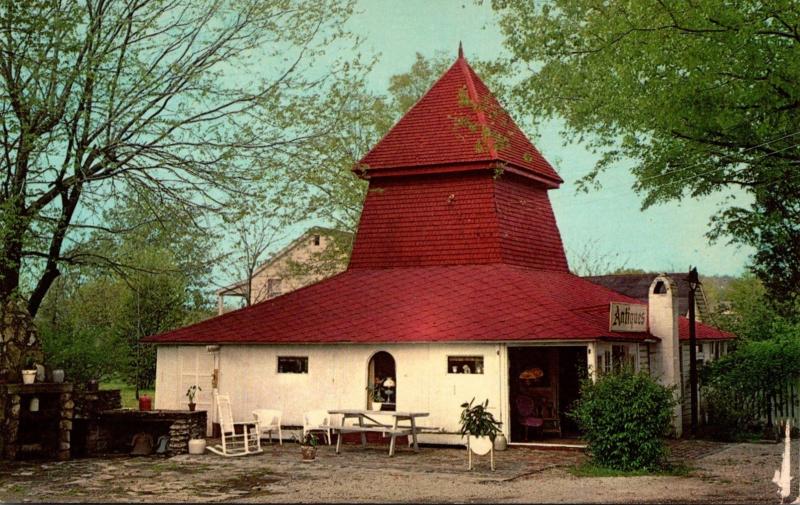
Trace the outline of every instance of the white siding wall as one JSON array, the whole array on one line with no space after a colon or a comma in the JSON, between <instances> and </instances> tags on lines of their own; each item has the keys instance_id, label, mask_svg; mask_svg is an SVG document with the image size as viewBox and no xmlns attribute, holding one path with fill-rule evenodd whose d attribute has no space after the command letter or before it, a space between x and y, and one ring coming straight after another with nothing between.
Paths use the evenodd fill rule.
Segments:
<instances>
[{"instance_id":1,"label":"white siding wall","mask_svg":"<svg viewBox=\"0 0 800 505\"><path fill-rule=\"evenodd\" d=\"M205 346L158 346L157 355L155 409L187 409L188 399L185 394L190 386L197 385L202 389L197 392L195 399L197 410L205 410L209 413L207 419L209 431L213 420L212 393L212 383L211 379L214 364L213 354L206 352Z\"/></svg>"},{"instance_id":2,"label":"white siding wall","mask_svg":"<svg viewBox=\"0 0 800 505\"><path fill-rule=\"evenodd\" d=\"M283 425L301 425L303 412L314 409L366 408L367 367L370 357L377 351L387 351L394 357L397 375L396 398L398 411L423 411L431 413L421 424L443 428L452 433L459 429L460 404L475 397L477 402L489 398L489 405L495 416L506 424L506 406L501 406L501 399L507 395L507 375L504 362L505 348L496 344L395 344L382 346L370 345L222 345L219 352L220 362L219 392L230 395L236 419L249 419L254 408L275 408L283 410ZM187 385L178 383L192 356L200 367L207 366L209 379L213 365L213 359L203 346L159 346L156 390L157 408L186 408L185 392ZM447 374L447 355L484 356L484 374ZM277 356L308 356L308 374L277 374Z\"/></svg>"}]
</instances>

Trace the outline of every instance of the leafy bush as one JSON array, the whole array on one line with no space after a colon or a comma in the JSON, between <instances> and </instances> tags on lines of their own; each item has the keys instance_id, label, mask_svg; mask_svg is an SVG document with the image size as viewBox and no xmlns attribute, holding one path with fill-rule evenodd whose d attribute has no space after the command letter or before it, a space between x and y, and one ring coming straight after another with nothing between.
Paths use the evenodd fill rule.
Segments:
<instances>
[{"instance_id":1,"label":"leafy bush","mask_svg":"<svg viewBox=\"0 0 800 505\"><path fill-rule=\"evenodd\" d=\"M773 336L770 340L740 340L734 352L706 365L701 374L702 396L707 402L710 425L714 428L713 435L724 440L735 440L749 432L759 431L770 413L772 402L784 397L786 387L800 379L800 339L797 335L798 327L779 322L769 328Z\"/></svg>"},{"instance_id":2,"label":"leafy bush","mask_svg":"<svg viewBox=\"0 0 800 505\"><path fill-rule=\"evenodd\" d=\"M705 402L708 422L703 427L703 436L722 441L738 441L746 439L763 432L763 424L757 410L752 402L741 401L738 394L734 390L706 386L702 388L701 398Z\"/></svg>"},{"instance_id":3,"label":"leafy bush","mask_svg":"<svg viewBox=\"0 0 800 505\"><path fill-rule=\"evenodd\" d=\"M666 446L663 439L671 430L672 409L677 405L672 389L660 385L646 373L637 373L625 369L600 375L596 382L587 379L582 382L581 395L570 415L578 423L587 441L587 449L594 463L605 468L625 471L644 470L652 471L660 468L666 455Z\"/></svg>"},{"instance_id":4,"label":"leafy bush","mask_svg":"<svg viewBox=\"0 0 800 505\"><path fill-rule=\"evenodd\" d=\"M103 379L111 376L118 370L126 366L126 357L123 351L123 345L121 341L113 338L100 338L92 332L84 331L69 334L60 332L50 331L50 327L42 330L43 347L47 363L54 368L61 368L65 371L66 379L80 387L90 380L95 379Z\"/></svg>"}]
</instances>

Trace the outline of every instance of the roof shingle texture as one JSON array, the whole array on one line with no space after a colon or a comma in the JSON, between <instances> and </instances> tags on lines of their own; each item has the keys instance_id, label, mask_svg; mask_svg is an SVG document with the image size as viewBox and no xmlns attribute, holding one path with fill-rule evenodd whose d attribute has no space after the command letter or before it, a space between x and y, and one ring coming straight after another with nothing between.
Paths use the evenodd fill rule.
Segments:
<instances>
[{"instance_id":1,"label":"roof shingle texture","mask_svg":"<svg viewBox=\"0 0 800 505\"><path fill-rule=\"evenodd\" d=\"M373 343L520 341L550 339L569 340L592 339L603 336L619 340L640 340L648 335L644 333L617 333L608 331L609 301L636 302L631 299L567 273L539 271L515 266L494 264L403 268L352 269L324 281L267 301L155 337L148 337L144 341L168 343ZM698 338L714 338L719 332L705 325L698 325Z\"/></svg>"},{"instance_id":2,"label":"roof shingle texture","mask_svg":"<svg viewBox=\"0 0 800 505\"><path fill-rule=\"evenodd\" d=\"M522 177L505 173L499 176L484 171L430 176L379 178L371 179L349 268L360 268L505 263L540 269L567 272L568 268L554 214L545 190Z\"/></svg>"},{"instance_id":3,"label":"roof shingle texture","mask_svg":"<svg viewBox=\"0 0 800 505\"><path fill-rule=\"evenodd\" d=\"M459 58L433 86L373 148L359 163L371 177L392 169L481 162L487 169L499 163L515 167L526 173L540 177L556 185L562 181L553 168L532 144L489 90L463 58Z\"/></svg>"}]
</instances>

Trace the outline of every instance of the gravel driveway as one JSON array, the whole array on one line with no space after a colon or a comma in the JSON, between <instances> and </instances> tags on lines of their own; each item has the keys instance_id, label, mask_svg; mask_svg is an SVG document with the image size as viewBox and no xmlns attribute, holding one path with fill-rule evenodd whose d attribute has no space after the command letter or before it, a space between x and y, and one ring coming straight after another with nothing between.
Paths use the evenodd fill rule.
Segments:
<instances>
[{"instance_id":1,"label":"gravel driveway","mask_svg":"<svg viewBox=\"0 0 800 505\"><path fill-rule=\"evenodd\" d=\"M388 458L384 446L364 448L346 445L342 455L336 456L331 447L321 447L316 462L301 463L298 446L292 444L267 446L264 454L240 458L223 458L215 455L137 458L117 456L48 463L12 462L0 467L0 500L42 502L132 501L163 502L202 501L269 502L571 502L673 502L778 503L776 487L771 481L774 470L779 468L783 444L719 444L704 442L681 441L673 444L673 458L694 468L688 476L628 477L599 478L575 477L568 470L586 459L582 453L514 448L496 454L497 471L491 472L487 459L480 459L472 473L466 469L465 449L424 447L418 455L403 447L394 458ZM800 445L795 444L793 454L797 456Z\"/></svg>"}]
</instances>

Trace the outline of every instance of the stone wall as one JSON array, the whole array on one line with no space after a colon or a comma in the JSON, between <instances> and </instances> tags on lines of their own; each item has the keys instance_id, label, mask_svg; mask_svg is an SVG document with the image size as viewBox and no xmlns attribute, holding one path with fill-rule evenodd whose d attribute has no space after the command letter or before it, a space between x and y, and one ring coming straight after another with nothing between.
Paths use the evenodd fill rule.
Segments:
<instances>
[{"instance_id":1,"label":"stone wall","mask_svg":"<svg viewBox=\"0 0 800 505\"><path fill-rule=\"evenodd\" d=\"M104 411L118 409L122 408L121 395L120 390L102 390L98 391L76 391L74 395L75 407L75 416L81 418L91 418Z\"/></svg>"},{"instance_id":2,"label":"stone wall","mask_svg":"<svg viewBox=\"0 0 800 505\"><path fill-rule=\"evenodd\" d=\"M3 432L0 438L0 452L3 458L12 460L28 456L54 458L61 460L69 460L74 407L71 384L36 383L31 385L13 384L0 385L0 398L4 398L4 408L0 410L0 417ZM35 398L39 408L34 412L31 407L31 402Z\"/></svg>"},{"instance_id":3,"label":"stone wall","mask_svg":"<svg viewBox=\"0 0 800 505\"><path fill-rule=\"evenodd\" d=\"M30 358L39 364L43 364L43 354L40 340L32 319L28 312L24 301L17 299L13 299L0 307L0 368L0 383L21 383L21 370L26 361Z\"/></svg>"},{"instance_id":4,"label":"stone wall","mask_svg":"<svg viewBox=\"0 0 800 505\"><path fill-rule=\"evenodd\" d=\"M195 438L205 438L206 424L206 416L204 410L201 415L197 415L190 417L176 419L170 427L170 433L169 452L173 455L180 454L188 452L188 440Z\"/></svg>"},{"instance_id":5,"label":"stone wall","mask_svg":"<svg viewBox=\"0 0 800 505\"><path fill-rule=\"evenodd\" d=\"M168 455L176 455L188 452L188 441L192 438L205 438L205 431L207 415L206 411L170 410L160 410L144 411L119 409L102 412L89 422L86 445L86 455L90 456L103 453L126 452L131 451L131 443L135 434L141 432L150 433L155 444L161 435L169 435Z\"/></svg>"}]
</instances>

